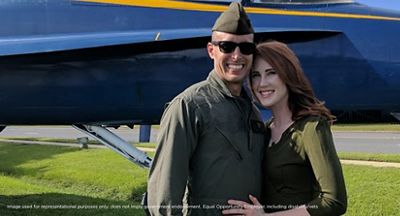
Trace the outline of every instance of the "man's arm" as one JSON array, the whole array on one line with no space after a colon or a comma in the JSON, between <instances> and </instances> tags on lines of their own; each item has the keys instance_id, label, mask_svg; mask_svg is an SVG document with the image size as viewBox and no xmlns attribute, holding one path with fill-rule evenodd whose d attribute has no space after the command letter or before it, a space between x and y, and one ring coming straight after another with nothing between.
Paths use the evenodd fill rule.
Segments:
<instances>
[{"instance_id":1,"label":"man's arm","mask_svg":"<svg viewBox=\"0 0 400 216\"><path fill-rule=\"evenodd\" d=\"M160 126L160 131L158 135L158 144L156 153L150 170L148 184L148 200L149 210L152 215L182 215L182 201L185 191L189 174L189 163L191 155L197 142L198 118L194 110L188 106L183 99L175 98L164 112Z\"/></svg>"}]
</instances>

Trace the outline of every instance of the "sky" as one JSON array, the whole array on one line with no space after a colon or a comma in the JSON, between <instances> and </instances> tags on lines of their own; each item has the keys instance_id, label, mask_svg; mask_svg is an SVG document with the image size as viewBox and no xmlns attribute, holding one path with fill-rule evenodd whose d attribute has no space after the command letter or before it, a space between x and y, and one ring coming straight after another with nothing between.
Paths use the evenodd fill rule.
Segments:
<instances>
[{"instance_id":1,"label":"sky","mask_svg":"<svg viewBox=\"0 0 400 216\"><path fill-rule=\"evenodd\" d=\"M399 10L400 12L400 0L354 0L360 3L366 4L372 6L389 9Z\"/></svg>"}]
</instances>

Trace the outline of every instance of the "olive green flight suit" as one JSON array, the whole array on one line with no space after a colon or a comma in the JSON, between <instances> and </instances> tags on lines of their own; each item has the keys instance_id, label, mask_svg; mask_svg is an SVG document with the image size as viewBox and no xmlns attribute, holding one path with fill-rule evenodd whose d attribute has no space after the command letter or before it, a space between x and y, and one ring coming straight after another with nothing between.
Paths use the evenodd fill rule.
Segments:
<instances>
[{"instance_id":1,"label":"olive green flight suit","mask_svg":"<svg viewBox=\"0 0 400 216\"><path fill-rule=\"evenodd\" d=\"M190 87L173 99L164 112L161 122L156 154L149 174L148 189L148 203L151 214L156 215L182 215L182 201L187 185L188 193L189 215L221 215L222 208L227 207L227 199L236 199L250 202L247 195L252 194L260 199L262 180L261 168L264 146L265 129L264 125L260 120L259 112L242 88L242 97L236 97L232 95L222 80L217 75L213 70L207 79Z\"/></svg>"}]
</instances>

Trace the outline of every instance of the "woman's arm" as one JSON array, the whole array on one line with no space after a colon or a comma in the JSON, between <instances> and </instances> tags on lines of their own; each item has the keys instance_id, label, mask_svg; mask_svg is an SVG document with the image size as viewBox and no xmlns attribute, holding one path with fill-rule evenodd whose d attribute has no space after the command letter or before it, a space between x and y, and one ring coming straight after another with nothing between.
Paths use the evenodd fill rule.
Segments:
<instances>
[{"instance_id":1,"label":"woman's arm","mask_svg":"<svg viewBox=\"0 0 400 216\"><path fill-rule=\"evenodd\" d=\"M307 211L312 215L341 215L345 213L347 206L347 198L345 184L341 166L333 141L333 139L329 124L325 119L321 118L317 121L308 123L304 129L303 140L306 153L311 165L316 180L319 186L320 193L318 197L307 204Z\"/></svg>"}]
</instances>

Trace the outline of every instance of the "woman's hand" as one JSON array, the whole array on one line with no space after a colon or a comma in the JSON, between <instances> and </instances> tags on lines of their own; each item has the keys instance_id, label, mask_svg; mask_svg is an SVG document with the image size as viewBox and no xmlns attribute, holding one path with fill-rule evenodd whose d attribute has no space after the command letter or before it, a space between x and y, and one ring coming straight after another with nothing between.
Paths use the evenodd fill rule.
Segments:
<instances>
[{"instance_id":1,"label":"woman's hand","mask_svg":"<svg viewBox=\"0 0 400 216\"><path fill-rule=\"evenodd\" d=\"M231 214L237 215L256 216L265 215L265 213L263 209L263 207L259 202L255 196L249 195L249 199L251 200L253 204L250 204L246 202L237 200L229 200L228 203L238 208L234 208L222 211L223 215L233 215Z\"/></svg>"}]
</instances>

